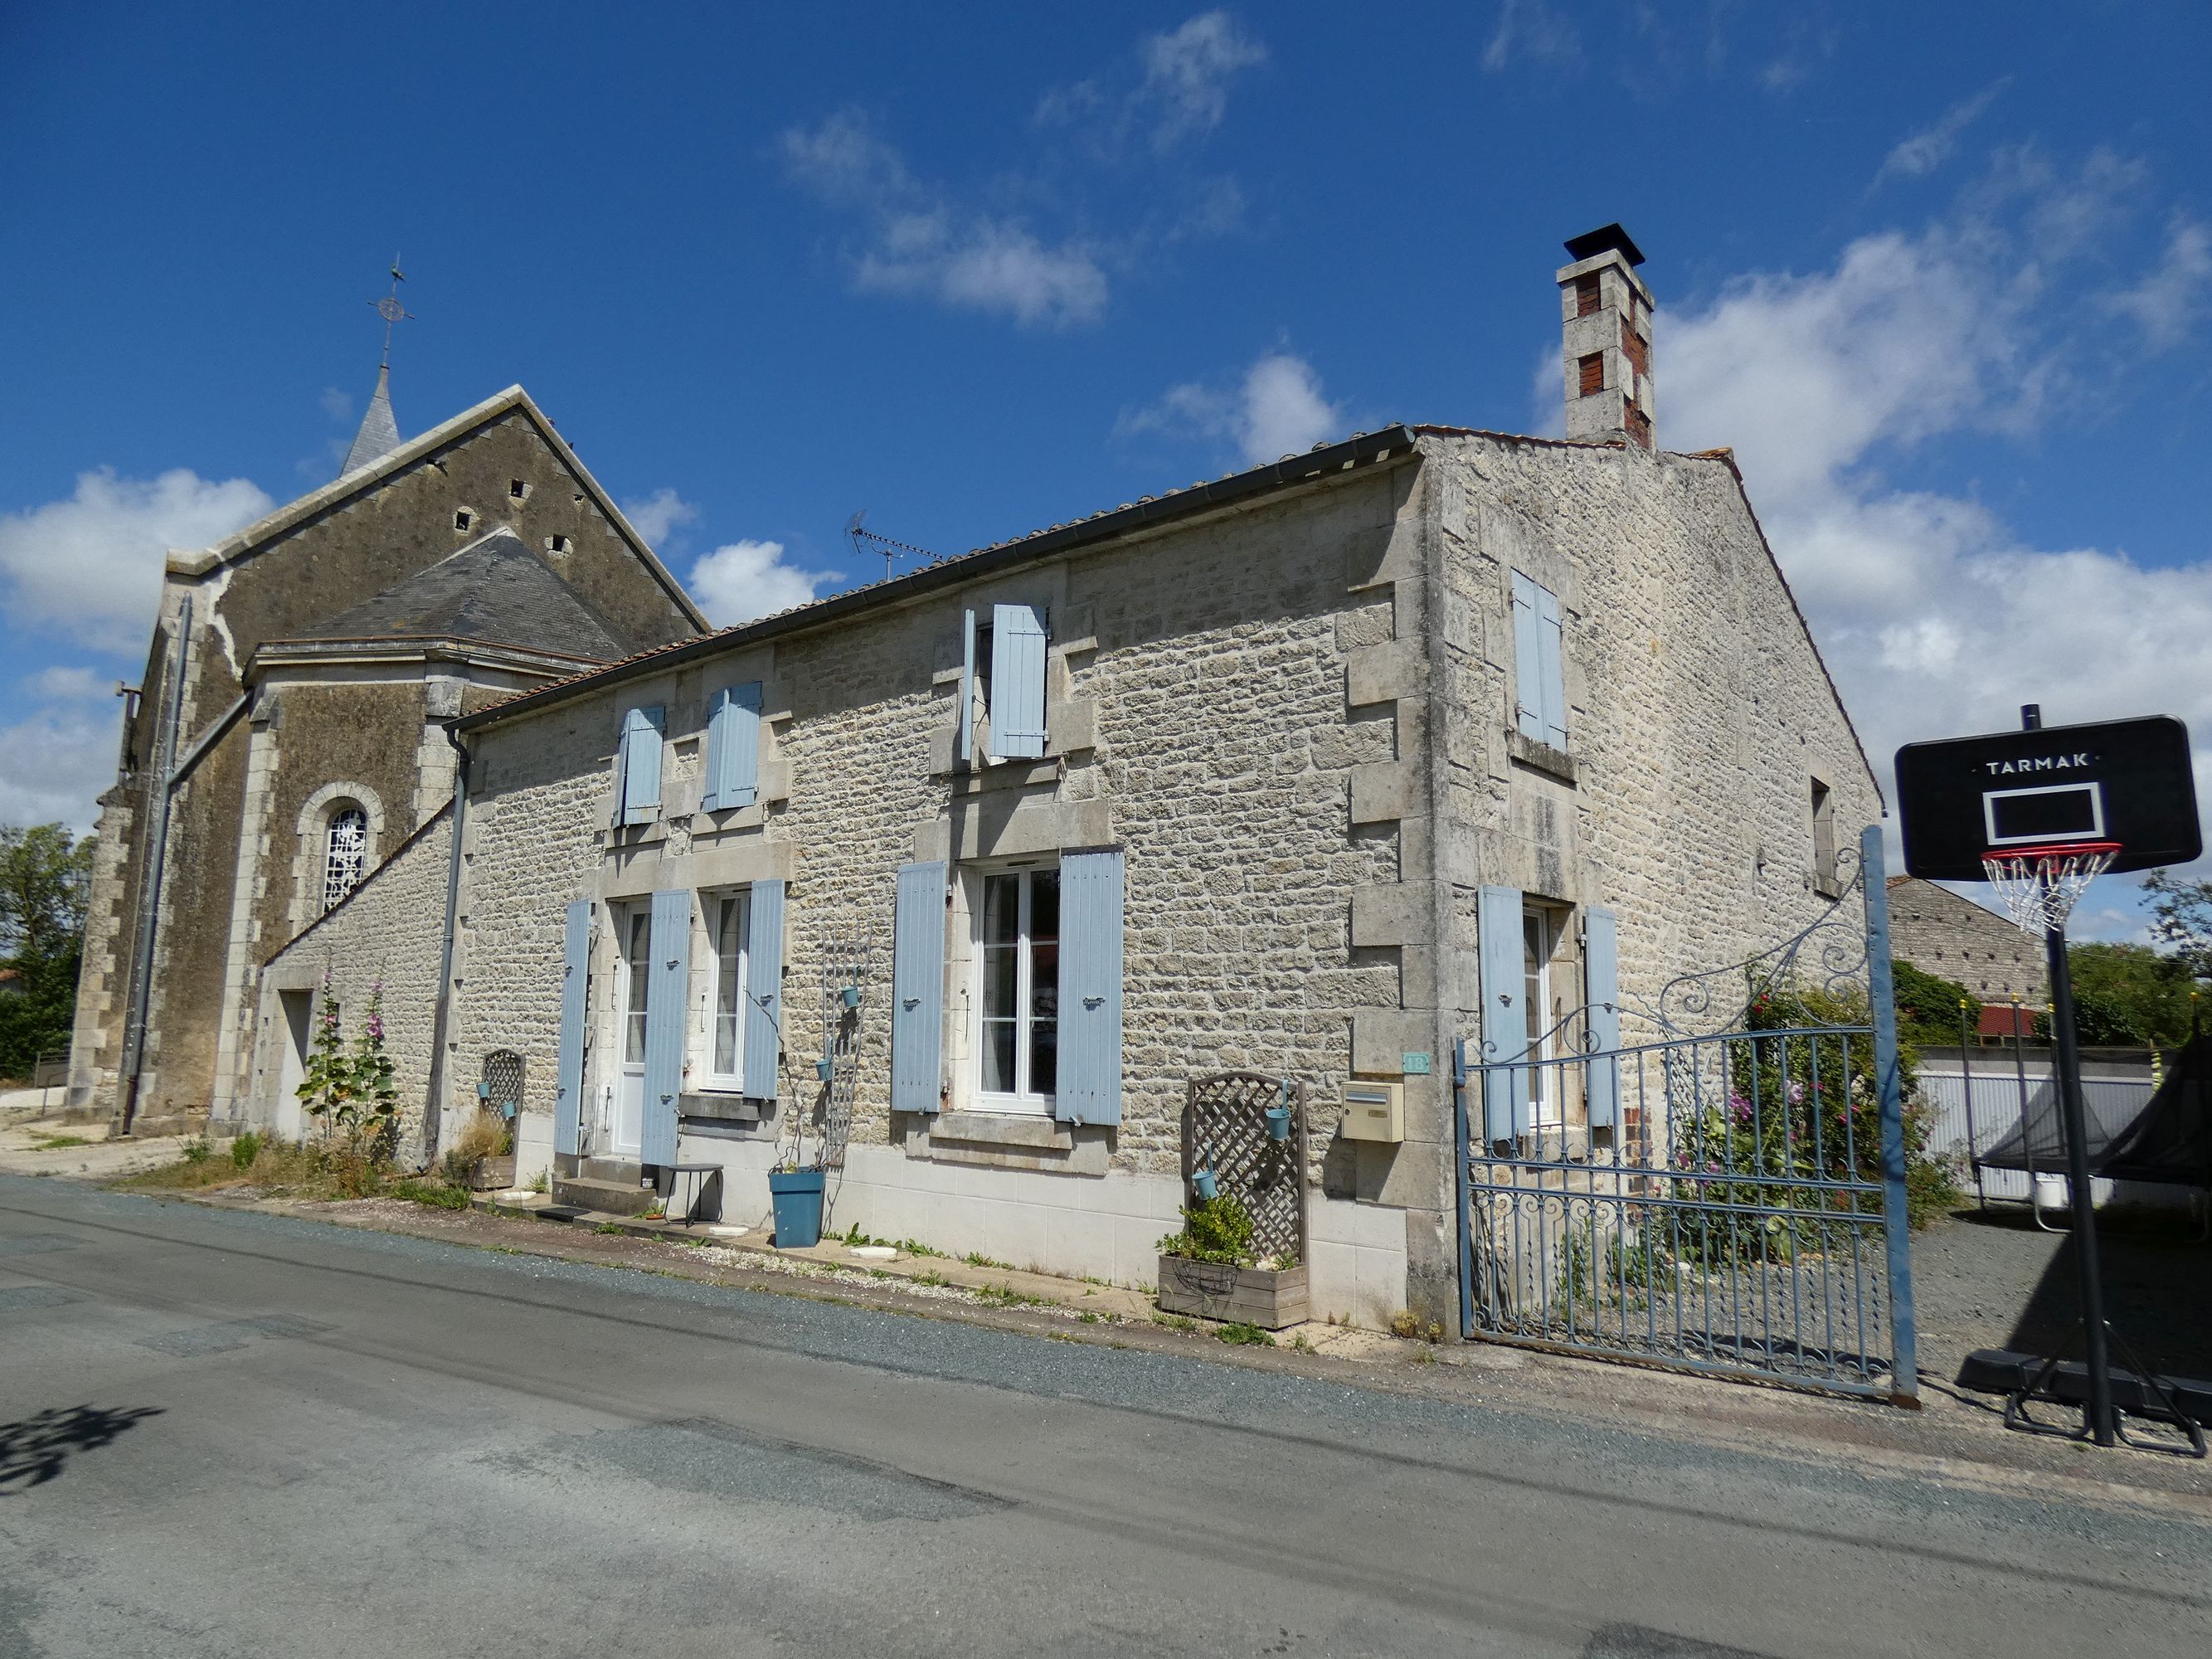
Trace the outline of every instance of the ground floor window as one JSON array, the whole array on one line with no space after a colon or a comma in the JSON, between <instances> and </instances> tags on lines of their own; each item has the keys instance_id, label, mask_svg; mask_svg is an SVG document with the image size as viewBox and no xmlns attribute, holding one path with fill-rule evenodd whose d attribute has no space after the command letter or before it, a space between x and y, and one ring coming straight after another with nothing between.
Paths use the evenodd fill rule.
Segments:
<instances>
[{"instance_id":1,"label":"ground floor window","mask_svg":"<svg viewBox=\"0 0 2212 1659\"><path fill-rule=\"evenodd\" d=\"M1532 906L1523 911L1524 1000L1528 1041L1527 1058L1533 1062L1551 1059L1552 996L1551 993L1552 960L1559 933L1554 914ZM1561 1122L1559 1079L1553 1075L1553 1068L1534 1064L1529 1071L1530 1122L1540 1127Z\"/></svg>"},{"instance_id":2,"label":"ground floor window","mask_svg":"<svg viewBox=\"0 0 2212 1659\"><path fill-rule=\"evenodd\" d=\"M750 893L742 891L705 896L705 908L713 943L709 1074L710 1087L733 1090L742 1088L743 1036L749 979L748 939L750 926Z\"/></svg>"},{"instance_id":3,"label":"ground floor window","mask_svg":"<svg viewBox=\"0 0 2212 1659\"><path fill-rule=\"evenodd\" d=\"M1049 1112L1056 1089L1059 969L1059 871L1054 866L993 872L983 876L976 952L980 975L977 1102L987 1110Z\"/></svg>"}]
</instances>

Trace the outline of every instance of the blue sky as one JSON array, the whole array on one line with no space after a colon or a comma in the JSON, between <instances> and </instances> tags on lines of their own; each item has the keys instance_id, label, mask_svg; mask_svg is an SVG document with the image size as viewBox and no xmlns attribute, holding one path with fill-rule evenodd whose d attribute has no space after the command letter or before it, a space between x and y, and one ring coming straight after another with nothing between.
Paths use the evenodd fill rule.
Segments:
<instances>
[{"instance_id":1,"label":"blue sky","mask_svg":"<svg viewBox=\"0 0 2212 1659\"><path fill-rule=\"evenodd\" d=\"M2211 11L2200 4L1451 6L802 7L9 8L0 20L0 318L7 344L0 384L0 820L88 819L113 757L112 682L136 676L164 544L198 545L330 477L374 381L384 269L396 249L408 274L393 399L410 434L520 380L724 619L881 574L839 533L854 508L899 539L953 552L1392 419L1555 430L1556 267L1563 237L1619 217L1650 254L1661 443L1731 446L1871 748L2010 723L2021 700L2059 720L2168 710L2212 740L2212 559L2201 501L2212 416ZM2106 932L2133 927L2118 890L2093 900Z\"/></svg>"}]
</instances>

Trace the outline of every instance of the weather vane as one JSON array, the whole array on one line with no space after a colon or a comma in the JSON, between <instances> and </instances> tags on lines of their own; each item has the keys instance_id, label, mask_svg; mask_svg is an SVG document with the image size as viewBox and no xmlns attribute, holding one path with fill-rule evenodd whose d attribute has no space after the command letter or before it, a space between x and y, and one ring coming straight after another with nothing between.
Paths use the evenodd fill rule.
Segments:
<instances>
[{"instance_id":1,"label":"weather vane","mask_svg":"<svg viewBox=\"0 0 2212 1659\"><path fill-rule=\"evenodd\" d=\"M390 271L392 281L392 292L386 297L369 302L385 321L385 337L381 366L387 368L393 327L398 320L412 319L413 314L406 312L398 297L398 285L406 279L398 264L398 257L396 253Z\"/></svg>"}]
</instances>

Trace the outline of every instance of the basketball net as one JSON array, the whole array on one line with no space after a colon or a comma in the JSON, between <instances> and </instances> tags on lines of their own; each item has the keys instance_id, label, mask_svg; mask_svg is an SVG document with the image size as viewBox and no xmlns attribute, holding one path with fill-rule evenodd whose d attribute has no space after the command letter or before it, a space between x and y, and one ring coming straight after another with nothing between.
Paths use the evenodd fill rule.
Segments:
<instances>
[{"instance_id":1,"label":"basketball net","mask_svg":"<svg viewBox=\"0 0 2212 1659\"><path fill-rule=\"evenodd\" d=\"M1982 861L1988 880L2000 893L2013 920L2024 933L2039 936L2063 927L2088 884L2108 868L2121 849L2118 842L2082 842L1988 853Z\"/></svg>"}]
</instances>

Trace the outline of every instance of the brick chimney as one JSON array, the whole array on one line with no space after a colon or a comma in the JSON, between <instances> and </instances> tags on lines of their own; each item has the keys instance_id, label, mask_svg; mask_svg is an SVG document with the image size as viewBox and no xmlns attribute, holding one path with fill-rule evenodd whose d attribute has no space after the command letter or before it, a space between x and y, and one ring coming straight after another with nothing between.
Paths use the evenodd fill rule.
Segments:
<instances>
[{"instance_id":1,"label":"brick chimney","mask_svg":"<svg viewBox=\"0 0 2212 1659\"><path fill-rule=\"evenodd\" d=\"M1557 272L1562 299L1566 437L1595 442L1625 441L1653 449L1653 389L1650 362L1652 297L1634 270L1645 258L1620 224L1613 223L1568 240L1565 246L1571 262Z\"/></svg>"}]
</instances>

